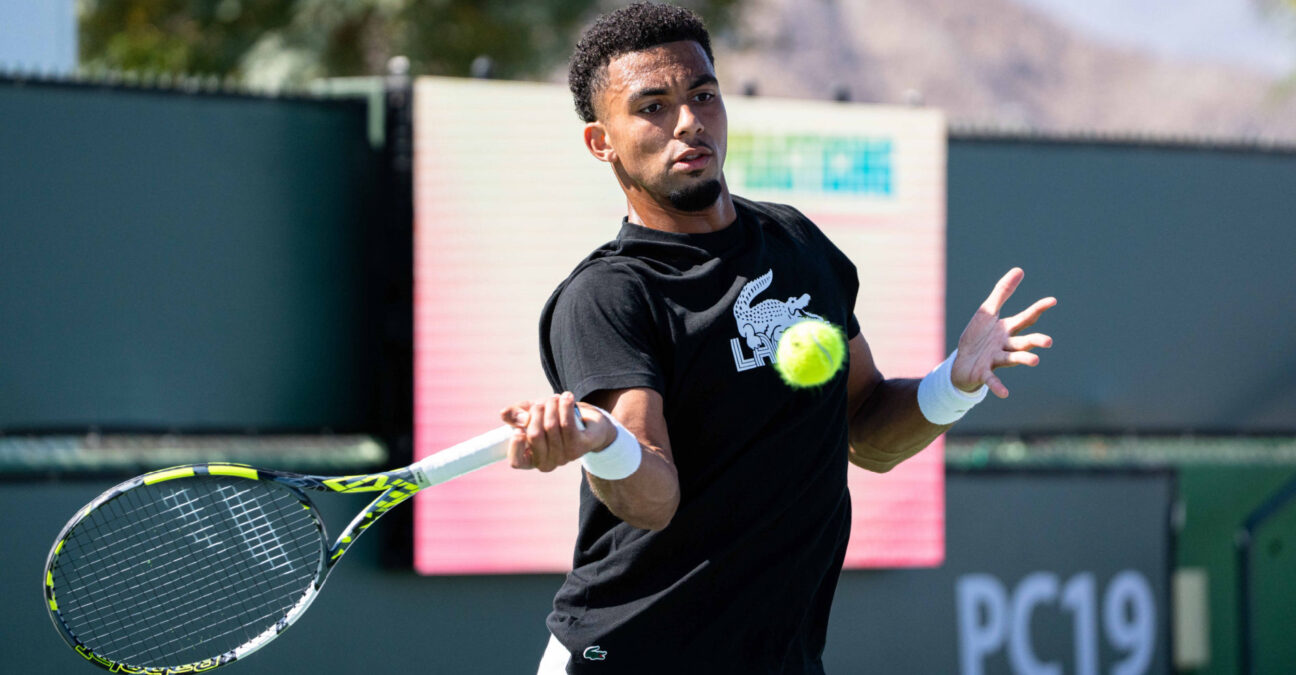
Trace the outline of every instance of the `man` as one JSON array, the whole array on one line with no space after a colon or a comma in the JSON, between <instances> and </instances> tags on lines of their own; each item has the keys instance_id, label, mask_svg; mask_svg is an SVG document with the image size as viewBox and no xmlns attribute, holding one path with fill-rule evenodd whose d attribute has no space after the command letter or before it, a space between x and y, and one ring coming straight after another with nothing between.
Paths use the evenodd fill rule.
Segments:
<instances>
[{"instance_id":1,"label":"man","mask_svg":"<svg viewBox=\"0 0 1296 675\"><path fill-rule=\"evenodd\" d=\"M986 393L1009 394L994 369L1039 362L1030 349L1051 346L1051 337L1019 334L1056 301L1046 297L1012 318L999 319L998 312L1024 276L1015 268L1002 279L968 325L953 356L923 380L883 379L852 314L858 285L854 266L809 220L788 206L755 203L730 195L722 172L728 124L707 33L697 17L679 8L639 3L599 18L574 51L569 78L589 153L610 166L627 198L627 214L617 239L595 250L555 291L541 317L542 364L558 395L509 407L500 416L518 429L508 449L514 468L548 470L579 459L585 466L575 560L547 622L553 638L542 662L541 673L819 673L829 611L847 542L851 509L845 481L848 463L882 473L924 448ZM775 339L791 320L812 314L844 327L849 338L848 369L820 388L794 391L769 367L736 369L730 339ZM751 314L757 324L737 325Z\"/></svg>"}]
</instances>

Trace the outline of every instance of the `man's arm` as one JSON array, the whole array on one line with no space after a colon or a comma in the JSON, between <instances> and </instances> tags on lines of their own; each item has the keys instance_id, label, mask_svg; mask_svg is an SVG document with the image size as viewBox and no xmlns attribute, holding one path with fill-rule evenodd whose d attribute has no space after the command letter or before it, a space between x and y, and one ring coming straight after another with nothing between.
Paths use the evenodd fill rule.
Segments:
<instances>
[{"instance_id":1,"label":"man's arm","mask_svg":"<svg viewBox=\"0 0 1296 675\"><path fill-rule=\"evenodd\" d=\"M850 462L873 472L885 473L904 460L922 450L952 425L935 425L925 419L917 403L918 379L884 379L876 367L870 349L861 334L849 341L850 369L848 375L848 394Z\"/></svg>"},{"instance_id":2,"label":"man's arm","mask_svg":"<svg viewBox=\"0 0 1296 675\"><path fill-rule=\"evenodd\" d=\"M919 379L884 379L876 367L870 349L860 334L849 343L848 401L851 462L870 471L885 472L920 451L953 425L930 423L918 404ZM984 385L1002 399L1010 393L994 373L996 369L1018 365L1036 366L1040 358L1030 350L1052 346L1052 337L1038 333L1022 336L1017 334L1035 323L1046 310L1056 305L1056 299L1050 297L1041 299L1019 314L1004 319L998 318L1003 306L1025 276L1021 269L1014 268L1001 279L962 333L949 376L954 387L965 392L975 392Z\"/></svg>"},{"instance_id":3,"label":"man's arm","mask_svg":"<svg viewBox=\"0 0 1296 675\"><path fill-rule=\"evenodd\" d=\"M589 397L589 403L610 413L638 441L641 458L638 468L626 478L610 481L586 472L592 491L615 515L634 527L655 530L666 528L679 505L680 489L664 418L662 398L658 392L646 388L598 391ZM586 424L586 430L577 430L572 409L574 398L569 392L534 402L523 402L501 411L501 418L518 429L509 446L510 463L515 468L532 468L547 472L592 452L606 448L617 438L618 430L597 408L581 405L581 415Z\"/></svg>"}]
</instances>

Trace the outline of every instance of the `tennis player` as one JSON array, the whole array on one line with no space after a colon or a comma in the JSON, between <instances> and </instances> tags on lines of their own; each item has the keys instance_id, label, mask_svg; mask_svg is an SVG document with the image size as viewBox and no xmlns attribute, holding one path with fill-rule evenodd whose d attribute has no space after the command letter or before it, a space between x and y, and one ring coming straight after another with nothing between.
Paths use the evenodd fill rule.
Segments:
<instances>
[{"instance_id":1,"label":"tennis player","mask_svg":"<svg viewBox=\"0 0 1296 675\"><path fill-rule=\"evenodd\" d=\"M568 77L588 152L611 168L628 202L618 237L594 251L557 287L541 314L542 365L557 395L508 407L500 415L518 428L509 448L512 467L547 471L579 459L585 466L573 569L557 593L547 625L552 637L539 673L589 673L821 673L827 621L850 530L847 464L882 473L923 449L987 394L1009 395L994 370L1040 362L1031 350L1052 345L1046 334L1020 334L1057 301L1046 297L1009 319L999 312L1024 275L1016 268L1001 279L966 327L953 355L923 379L883 379L853 313L858 286L855 267L812 222L791 207L731 196L724 177L727 119L707 32L699 18L683 8L639 3L600 17L578 42ZM803 317L819 317L846 328L849 368L819 389L795 390L783 384L771 365L772 348L784 328ZM575 429L573 401L579 401L588 429Z\"/></svg>"}]
</instances>

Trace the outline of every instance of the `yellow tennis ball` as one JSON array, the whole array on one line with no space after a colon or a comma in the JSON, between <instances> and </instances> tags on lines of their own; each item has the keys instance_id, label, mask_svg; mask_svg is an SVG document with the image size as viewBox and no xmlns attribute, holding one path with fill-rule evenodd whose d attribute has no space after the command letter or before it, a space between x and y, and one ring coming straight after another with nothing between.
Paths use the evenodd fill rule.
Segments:
<instances>
[{"instance_id":1,"label":"yellow tennis ball","mask_svg":"<svg viewBox=\"0 0 1296 675\"><path fill-rule=\"evenodd\" d=\"M800 388L819 386L829 381L842 366L847 351L843 332L832 324L821 320L807 319L794 324L786 329L779 341L776 351L776 370L789 386Z\"/></svg>"}]
</instances>

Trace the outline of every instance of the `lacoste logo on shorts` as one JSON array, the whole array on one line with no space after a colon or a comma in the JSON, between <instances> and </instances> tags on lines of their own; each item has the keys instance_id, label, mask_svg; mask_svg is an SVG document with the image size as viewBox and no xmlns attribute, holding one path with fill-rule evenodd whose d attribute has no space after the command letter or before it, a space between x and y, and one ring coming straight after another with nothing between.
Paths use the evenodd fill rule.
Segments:
<instances>
[{"instance_id":1,"label":"lacoste logo on shorts","mask_svg":"<svg viewBox=\"0 0 1296 675\"><path fill-rule=\"evenodd\" d=\"M607 656L607 651L603 650L597 645L586 647L582 654L585 659L593 661L605 661Z\"/></svg>"}]
</instances>

